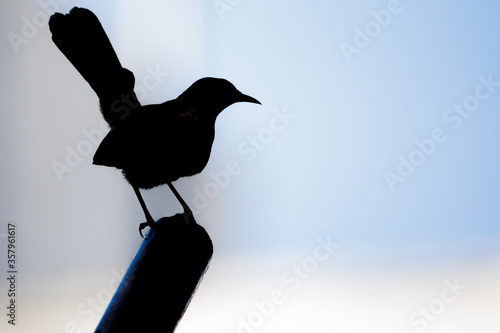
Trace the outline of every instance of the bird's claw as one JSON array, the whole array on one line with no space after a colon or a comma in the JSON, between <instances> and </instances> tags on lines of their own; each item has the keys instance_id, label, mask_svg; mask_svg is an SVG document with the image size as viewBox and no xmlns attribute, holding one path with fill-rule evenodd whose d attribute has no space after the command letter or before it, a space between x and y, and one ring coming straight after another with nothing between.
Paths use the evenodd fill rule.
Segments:
<instances>
[{"instance_id":1,"label":"bird's claw","mask_svg":"<svg viewBox=\"0 0 500 333\"><path fill-rule=\"evenodd\" d=\"M150 227L151 230L154 230L157 226L157 224L152 220L150 221L144 222L139 224L139 232L141 236L144 239L148 239L146 238L145 238L143 234L143 230L147 227Z\"/></svg>"},{"instance_id":2,"label":"bird's claw","mask_svg":"<svg viewBox=\"0 0 500 333\"><path fill-rule=\"evenodd\" d=\"M192 212L190 208L186 206L183 213L182 212L182 216L186 225L188 225L194 222L195 223L196 223L194 219L193 213Z\"/></svg>"}]
</instances>

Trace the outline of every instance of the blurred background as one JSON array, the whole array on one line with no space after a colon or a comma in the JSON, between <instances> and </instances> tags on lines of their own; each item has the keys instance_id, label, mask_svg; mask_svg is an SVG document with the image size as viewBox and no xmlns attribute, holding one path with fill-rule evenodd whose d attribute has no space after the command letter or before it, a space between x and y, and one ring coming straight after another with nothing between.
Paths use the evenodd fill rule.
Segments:
<instances>
[{"instance_id":1,"label":"blurred background","mask_svg":"<svg viewBox=\"0 0 500 333\"><path fill-rule=\"evenodd\" d=\"M101 1L23 0L0 3L1 54L0 173L0 296L1 332L92 332L140 244L137 226L145 218L131 188L116 169L92 166L92 156L105 132L94 92L52 43L47 23L49 15L56 11L67 13L74 5L89 8L99 17L121 61L136 77L136 92L144 105L175 98L197 79L206 76L225 77L240 90L262 101L262 106L240 103L226 109L216 121L217 134L209 164L201 174L174 183L196 214L196 220L209 232L215 246L210 268L176 332L201 332L407 332L500 332L500 205L500 159L497 151L500 96L500 5L495 1L412 1L408 0L300 1L188 0ZM7 323L7 224L17 226L17 319L15 327ZM155 219L179 213L180 207L166 186L143 193ZM136 315L148 320L149 303Z\"/></svg>"}]
</instances>

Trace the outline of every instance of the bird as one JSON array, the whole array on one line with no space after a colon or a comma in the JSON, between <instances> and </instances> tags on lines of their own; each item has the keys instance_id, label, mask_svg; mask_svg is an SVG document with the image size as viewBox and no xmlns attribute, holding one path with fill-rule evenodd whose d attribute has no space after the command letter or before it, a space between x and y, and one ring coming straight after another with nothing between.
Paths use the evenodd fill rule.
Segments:
<instances>
[{"instance_id":1,"label":"bird","mask_svg":"<svg viewBox=\"0 0 500 333\"><path fill-rule=\"evenodd\" d=\"M258 100L237 90L235 86L226 79L210 77L205 77L196 81L176 98L160 104L141 105L134 91L135 78L132 72L122 66L106 33L96 15L87 8L75 7L67 14L55 13L50 17L49 26L53 42L87 82L94 91L99 99L100 110L110 129L99 145L93 157L93 164L120 169L124 177L133 188L147 221L139 224L139 233L143 237L142 231L147 227L154 229L156 224L148 210L140 191L167 184L183 208L183 214L187 219L192 218L192 211L171 183L182 177L192 176L201 172L208 163L215 136L215 123L218 115L225 109L234 103L243 102L261 104Z\"/></svg>"}]
</instances>

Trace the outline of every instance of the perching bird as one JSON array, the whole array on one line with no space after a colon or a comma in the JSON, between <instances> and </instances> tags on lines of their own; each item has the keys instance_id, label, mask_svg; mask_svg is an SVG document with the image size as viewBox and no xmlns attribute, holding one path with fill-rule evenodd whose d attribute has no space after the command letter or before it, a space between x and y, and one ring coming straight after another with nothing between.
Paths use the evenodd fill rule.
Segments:
<instances>
[{"instance_id":1,"label":"perching bird","mask_svg":"<svg viewBox=\"0 0 500 333\"><path fill-rule=\"evenodd\" d=\"M122 67L114 50L97 17L88 9L74 7L67 16L57 12L50 17L49 25L54 43L74 66L97 94L103 116L110 125L111 129L99 146L94 156L93 164L122 169L123 175L132 186L144 211L147 222L141 223L139 227L140 234L146 226L155 227L155 222L148 211L138 188L149 189L164 184L168 185L183 207L184 213L191 214L190 209L170 183L182 177L194 175L202 171L208 162L215 135L215 121L220 112L232 104L238 102L260 103L255 99L240 92L228 80L213 78L203 78L197 81L178 97L162 104L141 106L134 92L134 75L128 70Z\"/></svg>"}]
</instances>

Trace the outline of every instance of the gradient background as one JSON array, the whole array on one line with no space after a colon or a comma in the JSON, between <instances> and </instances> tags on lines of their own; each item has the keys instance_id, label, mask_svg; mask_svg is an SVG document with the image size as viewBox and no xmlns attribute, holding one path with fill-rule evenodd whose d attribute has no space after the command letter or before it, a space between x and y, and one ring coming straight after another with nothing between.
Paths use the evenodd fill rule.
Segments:
<instances>
[{"instance_id":1,"label":"gradient background","mask_svg":"<svg viewBox=\"0 0 500 333\"><path fill-rule=\"evenodd\" d=\"M45 11L69 11L74 5L90 8L100 19L125 67L133 71L139 85L151 68L170 73L142 96L145 105L175 98L200 76L226 77L242 91L260 100L263 106L236 103L218 117L216 138L210 162L202 174L175 182L180 192L198 213L196 220L211 234L215 251L210 267L177 332L395 332L473 332L500 332L500 179L498 159L500 86L455 130L442 118L448 109L474 94L480 75L500 83L500 5L495 1L400 1L400 11L349 62L340 49L342 43L353 44L357 28L362 29L374 19L371 12L386 9L392 1L219 1L232 9L220 14L212 1L37 1L19 0L0 3L1 54L0 175L0 321L1 332L93 332L116 285L116 278L129 264L141 242L136 229L144 217L133 192L117 170L90 165L96 145L74 170L59 181L51 164L65 162L68 146L75 150L87 140L82 131L98 130L101 119L95 94L50 40ZM435 128L442 128L447 138L410 176L391 191L384 173L397 171L400 155L407 158L417 147L414 141L428 139ZM7 324L6 234L9 221L17 225L18 307L16 328ZM242 170L201 209L194 202L196 190L203 191L232 159L238 162ZM144 193L154 218L172 215L180 209L165 186ZM265 136L277 110L295 116L272 140ZM468 287L452 302L439 308L446 280ZM341 246L320 263L313 257L320 239L333 241ZM16 52L7 36L23 35L23 19L38 25ZM251 161L238 147L250 147L248 137L260 135L267 140ZM409 321L422 309L432 307L437 314L422 324ZM277 291L282 293L282 301L264 314L258 310ZM311 272L298 278L291 270L303 265ZM148 304L138 315L147 320Z\"/></svg>"}]
</instances>

